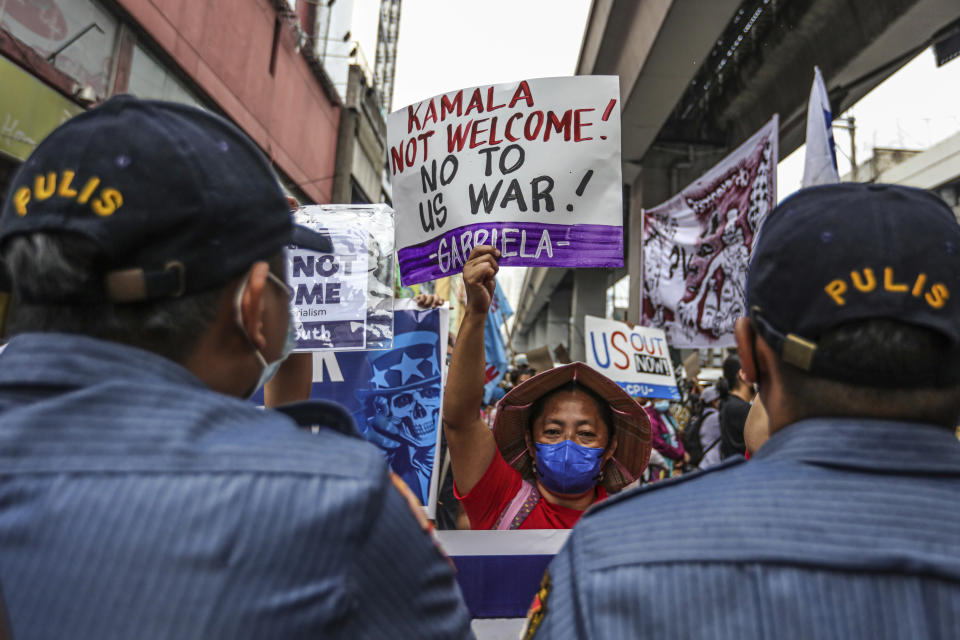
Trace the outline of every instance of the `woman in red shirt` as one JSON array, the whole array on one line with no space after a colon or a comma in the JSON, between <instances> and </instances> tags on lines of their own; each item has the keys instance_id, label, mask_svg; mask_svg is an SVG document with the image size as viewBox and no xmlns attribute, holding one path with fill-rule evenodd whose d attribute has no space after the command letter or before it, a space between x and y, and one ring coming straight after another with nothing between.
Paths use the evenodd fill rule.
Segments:
<instances>
[{"instance_id":1,"label":"woman in red shirt","mask_svg":"<svg viewBox=\"0 0 960 640\"><path fill-rule=\"evenodd\" d=\"M543 372L514 388L500 402L492 432L483 421L480 411L485 376L484 327L494 290L499 250L484 245L474 249L462 273L468 301L452 356L443 409L443 424L451 458L456 495L464 507L473 529L571 528L589 506L640 477L650 453L650 425L642 408L613 381L579 362Z\"/></svg>"}]
</instances>

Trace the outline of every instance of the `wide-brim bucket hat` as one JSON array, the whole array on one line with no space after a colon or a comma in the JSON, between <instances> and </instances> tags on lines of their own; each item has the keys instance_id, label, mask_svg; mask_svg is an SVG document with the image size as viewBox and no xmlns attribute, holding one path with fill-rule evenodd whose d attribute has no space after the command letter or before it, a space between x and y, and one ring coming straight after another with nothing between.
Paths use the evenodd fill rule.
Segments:
<instances>
[{"instance_id":1,"label":"wide-brim bucket hat","mask_svg":"<svg viewBox=\"0 0 960 640\"><path fill-rule=\"evenodd\" d=\"M542 397L572 381L593 391L609 404L618 442L614 455L604 466L602 484L609 493L614 493L640 477L648 462L651 450L651 427L647 416L642 407L617 384L583 363L577 362L542 372L510 390L499 402L493 430L497 445L504 459L525 478L533 479L533 461L527 449L525 435L529 430L532 417L533 405Z\"/></svg>"}]
</instances>

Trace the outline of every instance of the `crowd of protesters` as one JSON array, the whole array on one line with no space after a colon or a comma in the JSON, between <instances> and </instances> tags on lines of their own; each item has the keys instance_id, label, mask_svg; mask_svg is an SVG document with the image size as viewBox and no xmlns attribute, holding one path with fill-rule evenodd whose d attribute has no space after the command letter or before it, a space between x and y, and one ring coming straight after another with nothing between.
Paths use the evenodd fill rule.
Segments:
<instances>
[{"instance_id":1,"label":"crowd of protesters","mask_svg":"<svg viewBox=\"0 0 960 640\"><path fill-rule=\"evenodd\" d=\"M418 505L336 403L309 403L309 358L289 358L293 337L282 251L293 233L288 204L263 154L230 122L192 107L120 96L65 123L40 143L14 179L0 216L0 256L16 308L8 317L9 341L0 357L0 631L18 637L469 638L471 622L449 562L438 549ZM463 269L467 306L452 353L441 414L452 494L462 509L455 526L477 529L572 529L532 602L525 638L953 637L960 628L960 509L960 444L954 434L960 411L960 226L942 200L905 186L845 184L802 190L770 212L754 251L745 294L749 315L736 323L737 355L727 358L716 384L692 389L686 406L630 397L620 386L578 361L542 371L515 369L495 404L484 406L484 332L501 256L495 247L475 246ZM273 376L272 387L263 410L247 400Z\"/></svg>"}]
</instances>

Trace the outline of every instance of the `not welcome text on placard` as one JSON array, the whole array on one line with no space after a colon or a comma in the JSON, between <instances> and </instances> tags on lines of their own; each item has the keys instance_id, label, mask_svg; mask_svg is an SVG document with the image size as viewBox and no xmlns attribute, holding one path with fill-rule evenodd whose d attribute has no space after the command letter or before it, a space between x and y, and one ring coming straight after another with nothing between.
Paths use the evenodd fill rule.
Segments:
<instances>
[{"instance_id":1,"label":"not welcome text on placard","mask_svg":"<svg viewBox=\"0 0 960 640\"><path fill-rule=\"evenodd\" d=\"M388 118L389 163L393 181L394 205L398 214L397 243L403 285L412 284L459 273L473 246L490 243L501 250L501 265L588 267L622 266L622 185L620 165L620 114L618 78L611 76L581 76L569 78L548 78L464 89L435 97L394 112Z\"/></svg>"}]
</instances>

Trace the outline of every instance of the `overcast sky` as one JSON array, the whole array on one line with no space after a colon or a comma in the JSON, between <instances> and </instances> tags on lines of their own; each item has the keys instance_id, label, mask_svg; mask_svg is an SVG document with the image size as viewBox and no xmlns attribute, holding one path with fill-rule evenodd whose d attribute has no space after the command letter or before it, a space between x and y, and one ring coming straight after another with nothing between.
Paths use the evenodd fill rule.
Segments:
<instances>
[{"instance_id":1,"label":"overcast sky","mask_svg":"<svg viewBox=\"0 0 960 640\"><path fill-rule=\"evenodd\" d=\"M591 0L404 0L402 6L393 102L394 111L439 94L466 87L515 81L527 78L574 75ZM355 25L353 31L371 62L375 56L376 28L379 0L355 0ZM512 305L516 306L525 268L512 267L501 270L499 280Z\"/></svg>"},{"instance_id":2,"label":"overcast sky","mask_svg":"<svg viewBox=\"0 0 960 640\"><path fill-rule=\"evenodd\" d=\"M857 161L859 165L872 156L873 147L888 147L922 150L960 131L960 58L954 59L938 69L932 49L927 49L841 116L854 115L856 122ZM798 150L783 160L778 168L778 194L781 199L798 189L802 178L805 147L801 146ZM850 136L844 129L834 129L837 152L838 168L841 176L850 171Z\"/></svg>"},{"instance_id":3,"label":"overcast sky","mask_svg":"<svg viewBox=\"0 0 960 640\"><path fill-rule=\"evenodd\" d=\"M459 88L540 77L574 74L591 0L404 0L402 7L393 109ZM874 146L924 149L960 131L960 58L937 69L932 52L927 50L844 114L857 117L857 158L860 163L870 157ZM354 0L354 33L372 65L375 53L379 0ZM781 199L799 188L803 168L804 150L803 146L778 166L778 194ZM846 131L835 129L838 163L841 175L849 171L850 138ZM521 269L504 269L503 285L514 303L519 292Z\"/></svg>"}]
</instances>

